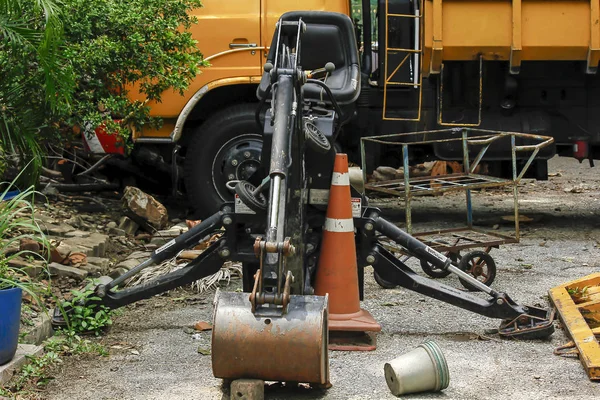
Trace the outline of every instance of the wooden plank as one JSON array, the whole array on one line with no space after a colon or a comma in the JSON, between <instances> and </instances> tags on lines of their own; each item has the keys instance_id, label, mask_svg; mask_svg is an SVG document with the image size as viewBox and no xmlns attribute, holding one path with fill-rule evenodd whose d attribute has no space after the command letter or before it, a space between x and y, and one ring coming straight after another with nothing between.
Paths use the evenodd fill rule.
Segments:
<instances>
[{"instance_id":1,"label":"wooden plank","mask_svg":"<svg viewBox=\"0 0 600 400\"><path fill-rule=\"evenodd\" d=\"M576 304L569 290L577 289L582 291L586 286L590 286L590 283L597 282L600 277L600 273L596 273L575 281L555 287L549 291L550 298L556 307L560 318L569 335L575 344L579 352L579 357L582 364L588 375L591 380L600 380L600 344L595 336L598 332L594 326L594 330L589 325L581 311L586 308Z\"/></svg>"}]
</instances>

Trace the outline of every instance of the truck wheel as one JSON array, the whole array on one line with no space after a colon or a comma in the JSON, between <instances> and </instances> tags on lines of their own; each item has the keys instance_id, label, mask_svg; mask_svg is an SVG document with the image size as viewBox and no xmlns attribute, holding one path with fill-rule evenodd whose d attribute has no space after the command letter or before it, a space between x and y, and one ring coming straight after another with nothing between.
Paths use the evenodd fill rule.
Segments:
<instances>
[{"instance_id":1,"label":"truck wheel","mask_svg":"<svg viewBox=\"0 0 600 400\"><path fill-rule=\"evenodd\" d=\"M233 180L246 180L260 167L260 158L262 147L262 135L256 123L255 116L256 104L244 104L230 107L218 112L201 125L191 139L186 152L184 167L184 176L187 195L194 217L203 218L211 215L219 209L223 202L233 200L233 193L227 188L226 183Z\"/></svg>"}]
</instances>

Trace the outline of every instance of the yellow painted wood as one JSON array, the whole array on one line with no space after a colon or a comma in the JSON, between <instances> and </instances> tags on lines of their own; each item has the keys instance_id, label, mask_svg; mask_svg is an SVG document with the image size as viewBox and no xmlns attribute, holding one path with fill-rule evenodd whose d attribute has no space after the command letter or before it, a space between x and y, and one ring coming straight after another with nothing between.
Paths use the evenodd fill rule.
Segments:
<instances>
[{"instance_id":1,"label":"yellow painted wood","mask_svg":"<svg viewBox=\"0 0 600 400\"><path fill-rule=\"evenodd\" d=\"M568 290L572 290L579 289L580 292L586 287L597 286L600 281L600 273L596 273L575 281L564 284L554 288L549 291L550 298L556 307L560 318L569 335L575 344L579 352L579 358L590 379L595 380L600 380L600 344L595 335L600 334L600 328L596 327L590 327L584 317L584 315L589 317L590 314L581 314L589 311L595 314L600 313L600 302L594 301L582 304L576 304L572 296Z\"/></svg>"}]
</instances>

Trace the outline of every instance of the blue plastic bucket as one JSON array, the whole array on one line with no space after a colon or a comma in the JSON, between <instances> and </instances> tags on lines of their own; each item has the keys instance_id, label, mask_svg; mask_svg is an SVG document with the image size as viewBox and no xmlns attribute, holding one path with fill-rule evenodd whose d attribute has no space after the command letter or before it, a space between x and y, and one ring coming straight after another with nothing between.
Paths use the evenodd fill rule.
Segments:
<instances>
[{"instance_id":1,"label":"blue plastic bucket","mask_svg":"<svg viewBox=\"0 0 600 400\"><path fill-rule=\"evenodd\" d=\"M0 290L0 365L4 364L12 360L17 350L20 324L20 319L22 292L21 288L13 288L9 289Z\"/></svg>"}]
</instances>

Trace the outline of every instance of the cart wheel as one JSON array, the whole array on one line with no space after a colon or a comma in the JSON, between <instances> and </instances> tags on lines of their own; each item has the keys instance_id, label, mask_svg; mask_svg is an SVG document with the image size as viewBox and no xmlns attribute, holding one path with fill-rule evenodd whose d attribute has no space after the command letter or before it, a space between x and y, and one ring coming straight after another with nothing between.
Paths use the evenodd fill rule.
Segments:
<instances>
[{"instance_id":1,"label":"cart wheel","mask_svg":"<svg viewBox=\"0 0 600 400\"><path fill-rule=\"evenodd\" d=\"M422 260L420 262L422 270L429 276L433 278L444 278L450 275L451 271L443 270L433 266L429 262ZM450 259L455 266L459 258L459 253L451 252L442 253Z\"/></svg>"},{"instance_id":2,"label":"cart wheel","mask_svg":"<svg viewBox=\"0 0 600 400\"><path fill-rule=\"evenodd\" d=\"M458 268L462 270L475 278L479 281L488 286L491 286L496 276L496 265L492 257L487 252L478 250L477 251L473 251L463 256L458 264ZM470 291L477 291L479 290L464 280L460 279L461 284Z\"/></svg>"},{"instance_id":3,"label":"cart wheel","mask_svg":"<svg viewBox=\"0 0 600 400\"><path fill-rule=\"evenodd\" d=\"M387 289L392 289L398 286L398 285L392 283L384 279L375 271L374 272L374 278L375 280L382 288Z\"/></svg>"}]
</instances>

